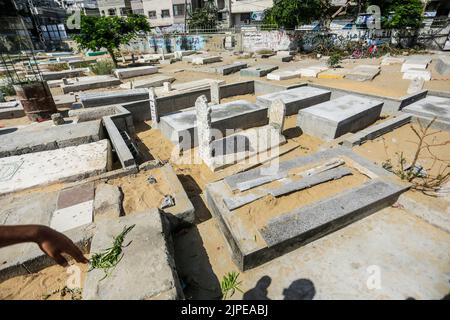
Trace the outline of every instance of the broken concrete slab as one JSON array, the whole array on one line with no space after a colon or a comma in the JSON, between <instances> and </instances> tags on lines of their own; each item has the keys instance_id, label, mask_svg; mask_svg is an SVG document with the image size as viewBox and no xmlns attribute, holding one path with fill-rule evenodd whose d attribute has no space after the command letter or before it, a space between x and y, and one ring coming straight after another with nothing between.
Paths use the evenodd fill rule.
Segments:
<instances>
[{"instance_id":1,"label":"broken concrete slab","mask_svg":"<svg viewBox=\"0 0 450 320\"><path fill-rule=\"evenodd\" d=\"M245 129L256 126L267 124L267 107L257 105L244 100L239 100L212 106L212 127L225 136L227 129ZM163 135L185 150L192 148L198 145L196 118L195 108L190 108L182 111L167 115L160 118L160 129Z\"/></svg>"},{"instance_id":2,"label":"broken concrete slab","mask_svg":"<svg viewBox=\"0 0 450 320\"><path fill-rule=\"evenodd\" d=\"M100 221L104 219L115 219L119 218L122 214L122 205L123 195L119 187L105 183L101 183L96 186L95 192L94 207L94 222Z\"/></svg>"},{"instance_id":3,"label":"broken concrete slab","mask_svg":"<svg viewBox=\"0 0 450 320\"><path fill-rule=\"evenodd\" d=\"M82 104L84 108L88 108L102 106L124 103L143 100L148 100L148 90L144 88L139 89L135 89L114 91L102 92L88 93L80 94L79 99Z\"/></svg>"},{"instance_id":4,"label":"broken concrete slab","mask_svg":"<svg viewBox=\"0 0 450 320\"><path fill-rule=\"evenodd\" d=\"M328 141L336 138L348 132L356 132L367 127L379 118L383 104L383 102L378 100L365 98L353 95L347 95L339 98L304 109L299 111L297 123L301 130L306 133Z\"/></svg>"},{"instance_id":5,"label":"broken concrete slab","mask_svg":"<svg viewBox=\"0 0 450 320\"><path fill-rule=\"evenodd\" d=\"M409 105L402 109L403 112L406 112L415 116L420 117L431 119L435 117L439 120L450 122L450 99L441 97L433 96L428 95L428 96Z\"/></svg>"},{"instance_id":6,"label":"broken concrete slab","mask_svg":"<svg viewBox=\"0 0 450 320\"><path fill-rule=\"evenodd\" d=\"M122 79L127 79L127 78L143 76L153 74L158 72L158 68L154 66L143 66L139 67L123 68L116 69L114 70L114 74L117 78Z\"/></svg>"},{"instance_id":7,"label":"broken concrete slab","mask_svg":"<svg viewBox=\"0 0 450 320\"><path fill-rule=\"evenodd\" d=\"M68 147L49 151L45 151L3 158L0 158L0 194L5 194L39 186L47 185L59 182L75 181L103 173L111 169L111 148L108 140L102 140L100 141L73 147Z\"/></svg>"},{"instance_id":8,"label":"broken concrete slab","mask_svg":"<svg viewBox=\"0 0 450 320\"><path fill-rule=\"evenodd\" d=\"M313 66L305 68L300 68L299 70L301 74L301 77L312 77L316 78L318 75L320 73L329 69L328 67L318 65L320 66Z\"/></svg>"},{"instance_id":9,"label":"broken concrete slab","mask_svg":"<svg viewBox=\"0 0 450 320\"><path fill-rule=\"evenodd\" d=\"M238 72L239 71L242 69L247 68L247 63L243 62L234 62L236 63L215 67L215 73L222 75L227 75Z\"/></svg>"},{"instance_id":10,"label":"broken concrete slab","mask_svg":"<svg viewBox=\"0 0 450 320\"><path fill-rule=\"evenodd\" d=\"M312 87L306 86L302 87L286 90L257 97L257 104L267 107L269 107L275 100L280 99L285 103L286 107L286 115L290 115L297 114L300 109L306 108L329 100L331 96L331 91L326 90Z\"/></svg>"},{"instance_id":11,"label":"broken concrete slab","mask_svg":"<svg viewBox=\"0 0 450 320\"><path fill-rule=\"evenodd\" d=\"M413 79L412 80L407 90L407 94L415 94L421 92L423 89L424 83L426 81L422 78L418 77Z\"/></svg>"},{"instance_id":12,"label":"broken concrete slab","mask_svg":"<svg viewBox=\"0 0 450 320\"><path fill-rule=\"evenodd\" d=\"M64 232L78 227L87 225L93 222L93 200L89 200L72 206L56 210L53 214L50 223L50 227L55 230L59 232Z\"/></svg>"},{"instance_id":13,"label":"broken concrete slab","mask_svg":"<svg viewBox=\"0 0 450 320\"><path fill-rule=\"evenodd\" d=\"M341 68L338 68L334 69L330 69L322 72L317 75L318 78L321 79L343 79L351 70L349 69Z\"/></svg>"},{"instance_id":14,"label":"broken concrete slab","mask_svg":"<svg viewBox=\"0 0 450 320\"><path fill-rule=\"evenodd\" d=\"M80 123L73 123L56 126L51 126L39 124L29 126L7 134L2 135L2 143L0 146L0 158L5 157L43 151L58 149L66 147L79 145L98 141L103 138L103 129L100 120Z\"/></svg>"},{"instance_id":15,"label":"broken concrete slab","mask_svg":"<svg viewBox=\"0 0 450 320\"><path fill-rule=\"evenodd\" d=\"M358 81L370 81L374 79L380 72L381 71L379 66L367 65L360 65L354 68L344 76L347 79Z\"/></svg>"},{"instance_id":16,"label":"broken concrete slab","mask_svg":"<svg viewBox=\"0 0 450 320\"><path fill-rule=\"evenodd\" d=\"M301 76L301 72L298 70L294 71L288 70L279 70L270 73L266 76L268 80L272 80L279 81L291 79L295 78L299 78Z\"/></svg>"},{"instance_id":17,"label":"broken concrete slab","mask_svg":"<svg viewBox=\"0 0 450 320\"><path fill-rule=\"evenodd\" d=\"M431 72L426 70L415 69L413 68L408 68L403 74L403 75L402 79L407 80L413 80L417 78L421 79L425 81L430 81L431 79Z\"/></svg>"},{"instance_id":18,"label":"broken concrete slab","mask_svg":"<svg viewBox=\"0 0 450 320\"><path fill-rule=\"evenodd\" d=\"M96 81L95 79L87 80L82 80L67 84L62 84L61 87L64 94L72 92L84 91L89 90L95 89L104 88L120 85L121 81L115 77L109 76L97 76L99 77Z\"/></svg>"},{"instance_id":19,"label":"broken concrete slab","mask_svg":"<svg viewBox=\"0 0 450 320\"><path fill-rule=\"evenodd\" d=\"M120 261L110 272L108 276L104 279L104 271L100 269L94 269L87 274L83 291L83 300L109 300L113 299L140 300L164 299L169 300L184 298L177 274L172 253L171 242L166 222L156 208L141 213L123 217L116 220L101 221L97 226L97 230L92 240L91 247L91 253L96 253L109 248L114 241L114 237L121 233L125 227L135 226L126 236L125 241L130 245L123 247L123 255Z\"/></svg>"},{"instance_id":20,"label":"broken concrete slab","mask_svg":"<svg viewBox=\"0 0 450 320\"><path fill-rule=\"evenodd\" d=\"M272 72L278 69L278 66L274 65L258 65L256 66L247 68L240 70L240 76L245 77L263 77Z\"/></svg>"},{"instance_id":21,"label":"broken concrete slab","mask_svg":"<svg viewBox=\"0 0 450 320\"><path fill-rule=\"evenodd\" d=\"M372 140L384 134L393 130L410 122L412 117L410 114L401 114L401 113L390 119L373 126L371 126L356 133L345 139L342 144L348 147L352 147L356 145L360 145L369 140Z\"/></svg>"},{"instance_id":22,"label":"broken concrete slab","mask_svg":"<svg viewBox=\"0 0 450 320\"><path fill-rule=\"evenodd\" d=\"M232 258L239 268L244 271L260 265L345 226L395 202L399 195L408 189L410 185L397 182L392 174L374 164L370 161L353 153L350 149L338 147L331 149L286 161L282 161L275 167L268 165L250 170L230 176L221 181L208 184L206 188L206 197L208 205L227 241L232 251ZM251 197L257 195L259 191L268 187L260 183L251 189L245 188L244 193L238 193L238 186L245 184L253 184L256 179L267 177L266 184L278 179L285 179L285 174L302 174L302 168L314 168L319 164L328 163L331 159L341 159L345 161L346 167L369 177L353 187L349 187L330 197L326 196L306 205L300 200L297 207L286 212L275 213L269 217L266 212L262 213L254 212L264 224L250 223L247 216L249 212L244 209L229 210L224 201L225 198L240 196ZM284 228L289 231L284 235L280 230ZM299 224L293 223L291 219L299 219ZM304 217L299 212L305 213ZM280 226L287 221L286 225Z\"/></svg>"},{"instance_id":23,"label":"broken concrete slab","mask_svg":"<svg viewBox=\"0 0 450 320\"><path fill-rule=\"evenodd\" d=\"M437 59L435 69L439 74L444 75L449 75L450 73L450 57L446 56L441 56Z\"/></svg>"},{"instance_id":24,"label":"broken concrete slab","mask_svg":"<svg viewBox=\"0 0 450 320\"><path fill-rule=\"evenodd\" d=\"M137 80L124 83L120 85L121 88L128 89L158 87L162 86L165 82L169 82L171 83L175 81L175 78L170 76L160 75L158 75L153 77L145 79Z\"/></svg>"},{"instance_id":25,"label":"broken concrete slab","mask_svg":"<svg viewBox=\"0 0 450 320\"><path fill-rule=\"evenodd\" d=\"M424 56L412 56L414 57L407 58L407 59L403 64L401 68L401 72L405 72L410 69L414 69L425 70L432 59L430 57Z\"/></svg>"}]
</instances>

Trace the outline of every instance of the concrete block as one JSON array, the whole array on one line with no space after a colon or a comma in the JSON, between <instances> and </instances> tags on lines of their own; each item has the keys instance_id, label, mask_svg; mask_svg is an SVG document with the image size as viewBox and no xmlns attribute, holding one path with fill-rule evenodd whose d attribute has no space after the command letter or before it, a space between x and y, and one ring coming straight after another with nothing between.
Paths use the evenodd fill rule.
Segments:
<instances>
[{"instance_id":1,"label":"concrete block","mask_svg":"<svg viewBox=\"0 0 450 320\"><path fill-rule=\"evenodd\" d=\"M398 57L386 56L382 59L381 65L388 65L399 64L403 64L405 62L405 58Z\"/></svg>"},{"instance_id":2,"label":"concrete block","mask_svg":"<svg viewBox=\"0 0 450 320\"><path fill-rule=\"evenodd\" d=\"M285 103L286 107L286 115L290 115L297 114L300 109L306 108L329 100L331 96L331 91L326 90L317 88L309 87L306 86L293 89L286 90L257 97L257 104L267 107L269 107L274 100L281 99Z\"/></svg>"},{"instance_id":3,"label":"concrete block","mask_svg":"<svg viewBox=\"0 0 450 320\"><path fill-rule=\"evenodd\" d=\"M334 69L330 69L322 72L317 75L318 78L321 79L343 79L351 70L349 69L341 68L338 68Z\"/></svg>"},{"instance_id":4,"label":"concrete block","mask_svg":"<svg viewBox=\"0 0 450 320\"><path fill-rule=\"evenodd\" d=\"M234 62L236 63L220 66L216 67L215 70L216 73L222 75L227 75L238 72L239 71L242 69L247 68L247 63L243 62Z\"/></svg>"},{"instance_id":5,"label":"concrete block","mask_svg":"<svg viewBox=\"0 0 450 320\"><path fill-rule=\"evenodd\" d=\"M422 91L423 89L424 84L425 80L423 78L419 77L413 79L412 80L407 90L407 94L414 94Z\"/></svg>"},{"instance_id":6,"label":"concrete block","mask_svg":"<svg viewBox=\"0 0 450 320\"><path fill-rule=\"evenodd\" d=\"M140 66L142 67L122 68L116 69L114 70L114 74L117 78L121 79L125 79L133 77L143 76L153 74L158 72L158 68L154 66Z\"/></svg>"},{"instance_id":7,"label":"concrete block","mask_svg":"<svg viewBox=\"0 0 450 320\"><path fill-rule=\"evenodd\" d=\"M227 129L246 129L255 126L267 124L267 107L261 106L242 100L238 100L231 102L212 106L212 127L225 135ZM191 108L182 111L164 116L160 118L160 129L166 137L185 150L192 148L198 145L197 133L196 116L195 109Z\"/></svg>"},{"instance_id":8,"label":"concrete block","mask_svg":"<svg viewBox=\"0 0 450 320\"><path fill-rule=\"evenodd\" d=\"M240 76L245 77L263 77L272 72L278 69L278 66L272 65L260 65L248 68L247 68L240 70Z\"/></svg>"},{"instance_id":9,"label":"concrete block","mask_svg":"<svg viewBox=\"0 0 450 320\"><path fill-rule=\"evenodd\" d=\"M156 75L158 76L150 77L152 78L138 80L125 83L120 85L121 88L130 89L147 88L154 87L158 87L162 86L164 82L171 82L175 81L175 78L170 76L160 75Z\"/></svg>"},{"instance_id":10,"label":"concrete block","mask_svg":"<svg viewBox=\"0 0 450 320\"><path fill-rule=\"evenodd\" d=\"M25 116L25 113L23 108L21 104L19 104L19 105L15 107L9 108L3 107L5 108L0 108L0 119L10 119L17 118Z\"/></svg>"},{"instance_id":11,"label":"concrete block","mask_svg":"<svg viewBox=\"0 0 450 320\"><path fill-rule=\"evenodd\" d=\"M441 56L437 59L435 69L439 74L444 75L449 75L450 73L450 57L446 56Z\"/></svg>"},{"instance_id":12,"label":"concrete block","mask_svg":"<svg viewBox=\"0 0 450 320\"><path fill-rule=\"evenodd\" d=\"M56 210L53 214L50 223L50 227L60 232L64 232L75 228L89 224L93 222L93 200L83 202L72 206L61 209Z\"/></svg>"},{"instance_id":13,"label":"concrete block","mask_svg":"<svg viewBox=\"0 0 450 320\"><path fill-rule=\"evenodd\" d=\"M431 62L431 58L423 56L415 56L417 57L412 57L407 59L403 64L401 68L401 72L405 72L410 69L414 69L425 70L430 62Z\"/></svg>"},{"instance_id":14,"label":"concrete block","mask_svg":"<svg viewBox=\"0 0 450 320\"><path fill-rule=\"evenodd\" d=\"M285 54L280 54L279 56L278 52L276 55L270 57L269 59L278 61L283 62L289 62L293 60L294 58L294 56Z\"/></svg>"},{"instance_id":15,"label":"concrete block","mask_svg":"<svg viewBox=\"0 0 450 320\"><path fill-rule=\"evenodd\" d=\"M402 79L407 80L413 80L417 78L422 79L425 81L430 81L431 79L431 73L430 71L417 69L410 68L403 73L403 75Z\"/></svg>"},{"instance_id":16,"label":"concrete block","mask_svg":"<svg viewBox=\"0 0 450 320\"><path fill-rule=\"evenodd\" d=\"M48 185L53 183L80 180L85 178L103 173L111 169L111 148L108 140L102 140L100 141L73 147L68 147L60 149L8 157L0 159L0 194L5 194L39 186Z\"/></svg>"},{"instance_id":17,"label":"concrete block","mask_svg":"<svg viewBox=\"0 0 450 320\"><path fill-rule=\"evenodd\" d=\"M343 77L347 79L358 81L370 81L374 79L380 72L380 68L379 66L367 65L359 65L353 69Z\"/></svg>"},{"instance_id":18,"label":"concrete block","mask_svg":"<svg viewBox=\"0 0 450 320\"><path fill-rule=\"evenodd\" d=\"M78 69L64 70L60 71L44 72L41 73L42 77L42 79L47 81L52 80L60 80L64 78L68 78L79 77L85 76L89 71L89 69L87 68L76 68Z\"/></svg>"},{"instance_id":19,"label":"concrete block","mask_svg":"<svg viewBox=\"0 0 450 320\"><path fill-rule=\"evenodd\" d=\"M379 117L384 102L373 99L369 99L358 96L351 95L347 95L342 97L304 109L300 110L298 116L298 125L303 132L320 138L327 141L334 139L348 132L355 132L365 128L376 121Z\"/></svg>"},{"instance_id":20,"label":"concrete block","mask_svg":"<svg viewBox=\"0 0 450 320\"><path fill-rule=\"evenodd\" d=\"M115 219L119 218L122 214L122 205L123 195L119 188L119 187L105 183L101 183L97 185L95 190L94 211L94 221L100 221L104 219Z\"/></svg>"},{"instance_id":21,"label":"concrete block","mask_svg":"<svg viewBox=\"0 0 450 320\"><path fill-rule=\"evenodd\" d=\"M148 99L148 92L145 88L136 89L115 91L101 92L80 94L79 98L84 108L103 106L109 105L116 104L126 103L135 101L146 100Z\"/></svg>"},{"instance_id":22,"label":"concrete block","mask_svg":"<svg viewBox=\"0 0 450 320\"><path fill-rule=\"evenodd\" d=\"M434 96L428 96L423 99L417 101L409 105L402 109L402 111L407 113L412 114L418 117L432 118L437 117L437 121L438 120L449 122L450 120L450 99Z\"/></svg>"},{"instance_id":23,"label":"concrete block","mask_svg":"<svg viewBox=\"0 0 450 320\"><path fill-rule=\"evenodd\" d=\"M319 73L324 71L329 69L327 68L329 67L321 66L310 66L312 67L302 68L298 70L301 72L301 77L312 77L316 78Z\"/></svg>"},{"instance_id":24,"label":"concrete block","mask_svg":"<svg viewBox=\"0 0 450 320\"><path fill-rule=\"evenodd\" d=\"M278 71L272 72L267 75L267 79L270 80L274 80L278 81L291 79L295 78L299 78L301 76L301 72L299 70L293 71L284 70L280 70Z\"/></svg>"},{"instance_id":25,"label":"concrete block","mask_svg":"<svg viewBox=\"0 0 450 320\"><path fill-rule=\"evenodd\" d=\"M18 130L11 133L2 135L2 143L0 146L0 158L5 157L43 151L56 149L99 141L103 138L103 129L99 120L80 123L74 123L57 126L51 126L40 124L32 125L24 129Z\"/></svg>"},{"instance_id":26,"label":"concrete block","mask_svg":"<svg viewBox=\"0 0 450 320\"><path fill-rule=\"evenodd\" d=\"M109 275L104 279L104 271L96 268L87 274L83 291L83 300L131 300L176 299L183 298L182 292L175 267L170 240L170 236L167 232L167 226L163 218L156 208L141 213L123 217L116 220L101 221L97 226L97 231L92 240L91 253L96 253L109 248L118 234L126 227L134 225L133 229L126 235L124 242L130 244L123 248L123 256L119 263L111 270Z\"/></svg>"}]
</instances>

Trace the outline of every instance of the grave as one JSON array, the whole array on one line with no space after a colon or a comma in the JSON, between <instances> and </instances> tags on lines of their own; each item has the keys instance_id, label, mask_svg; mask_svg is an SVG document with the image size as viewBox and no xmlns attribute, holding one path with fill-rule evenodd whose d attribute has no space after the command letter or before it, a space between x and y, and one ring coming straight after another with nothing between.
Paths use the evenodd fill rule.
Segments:
<instances>
[{"instance_id":1,"label":"grave","mask_svg":"<svg viewBox=\"0 0 450 320\"><path fill-rule=\"evenodd\" d=\"M239 100L212 106L212 111L211 115L213 128L225 135L227 129L244 129L267 124L267 107L262 106L243 100ZM198 145L197 133L196 112L195 108L190 108L164 116L160 118L160 129L164 136L171 140L174 143L180 146L183 150L187 150Z\"/></svg>"},{"instance_id":2,"label":"grave","mask_svg":"<svg viewBox=\"0 0 450 320\"><path fill-rule=\"evenodd\" d=\"M111 169L111 147L108 140L101 140L101 141L70 147L15 156L0 158L0 195L18 191L39 186L43 186L59 182L76 181L103 173Z\"/></svg>"},{"instance_id":3,"label":"grave","mask_svg":"<svg viewBox=\"0 0 450 320\"><path fill-rule=\"evenodd\" d=\"M381 65L386 65L399 64L403 64L405 62L405 58L396 57L388 56L384 56L382 60Z\"/></svg>"},{"instance_id":4,"label":"grave","mask_svg":"<svg viewBox=\"0 0 450 320\"><path fill-rule=\"evenodd\" d=\"M240 76L245 77L263 77L272 72L278 69L278 66L272 65L260 65L248 68L247 68L240 70Z\"/></svg>"},{"instance_id":5,"label":"grave","mask_svg":"<svg viewBox=\"0 0 450 320\"><path fill-rule=\"evenodd\" d=\"M418 77L411 80L409 87L408 85L407 93L408 95L413 94L415 94L421 92L423 88L425 82L423 78Z\"/></svg>"},{"instance_id":6,"label":"grave","mask_svg":"<svg viewBox=\"0 0 450 320\"><path fill-rule=\"evenodd\" d=\"M25 116L25 114L24 110L20 101L14 101L10 102L1 102L0 105L0 119L10 119L17 118Z\"/></svg>"},{"instance_id":7,"label":"grave","mask_svg":"<svg viewBox=\"0 0 450 320\"><path fill-rule=\"evenodd\" d=\"M142 67L122 68L116 69L114 70L114 74L117 78L121 79L125 79L127 78L143 76L153 74L158 72L158 68L153 66L140 66Z\"/></svg>"},{"instance_id":8,"label":"grave","mask_svg":"<svg viewBox=\"0 0 450 320\"><path fill-rule=\"evenodd\" d=\"M295 57L287 52L281 51L283 52L278 51L276 54L276 55L271 56L269 59L278 61L283 62L289 62L293 60L294 58Z\"/></svg>"},{"instance_id":9,"label":"grave","mask_svg":"<svg viewBox=\"0 0 450 320\"><path fill-rule=\"evenodd\" d=\"M326 70L328 70L328 67L324 66L310 66L312 67L303 68L299 69L300 73L301 73L301 77L312 77L316 78L318 74Z\"/></svg>"},{"instance_id":10,"label":"grave","mask_svg":"<svg viewBox=\"0 0 450 320\"><path fill-rule=\"evenodd\" d=\"M273 165L268 165L226 177L222 180L208 184L206 188L206 197L208 206L215 217L232 251L233 260L241 271L256 267L307 243L311 242L394 203L400 194L408 189L410 185L395 181L392 174L345 148L334 148L303 157L299 157Z\"/></svg>"},{"instance_id":11,"label":"grave","mask_svg":"<svg viewBox=\"0 0 450 320\"><path fill-rule=\"evenodd\" d=\"M66 147L79 145L98 141L103 138L103 128L100 120L92 121L78 123L72 123L56 126L51 125L50 121L42 123L36 123L10 133L1 135L0 154L0 158L5 157L43 151L58 149Z\"/></svg>"},{"instance_id":12,"label":"grave","mask_svg":"<svg viewBox=\"0 0 450 320\"><path fill-rule=\"evenodd\" d=\"M450 57L446 56L440 56L437 60L435 68L438 73L442 75L449 75L450 73Z\"/></svg>"},{"instance_id":13,"label":"grave","mask_svg":"<svg viewBox=\"0 0 450 320\"><path fill-rule=\"evenodd\" d=\"M347 79L358 81L370 81L374 79L380 72L380 68L379 66L369 65L359 65L354 68L347 73L344 77Z\"/></svg>"},{"instance_id":14,"label":"grave","mask_svg":"<svg viewBox=\"0 0 450 320\"><path fill-rule=\"evenodd\" d=\"M83 80L83 78L78 78L82 80L68 82L68 84L62 84L61 87L64 94L70 93L71 92L75 92L95 89L104 88L120 85L121 81L115 77L109 76L98 76L94 77L88 77L91 78L87 80Z\"/></svg>"},{"instance_id":15,"label":"grave","mask_svg":"<svg viewBox=\"0 0 450 320\"><path fill-rule=\"evenodd\" d=\"M165 219L157 209L150 209L143 212L123 217L117 220L103 221L97 224L97 229L91 244L91 253L97 253L109 248L114 241L114 237L121 233L125 227L135 226L126 236L125 242L130 244L122 248L122 258L106 278L104 278L104 269L94 269L87 274L83 291L83 300L113 300L117 299L138 300L170 300L184 298L176 271L171 244L169 228Z\"/></svg>"},{"instance_id":16,"label":"grave","mask_svg":"<svg viewBox=\"0 0 450 320\"><path fill-rule=\"evenodd\" d=\"M201 65L218 62L222 61L222 57L218 56L189 56L192 57L191 63L194 65Z\"/></svg>"},{"instance_id":17,"label":"grave","mask_svg":"<svg viewBox=\"0 0 450 320\"><path fill-rule=\"evenodd\" d=\"M144 88L136 89L114 91L88 93L80 94L79 99L82 104L84 108L88 108L102 106L124 103L143 100L148 100L148 90Z\"/></svg>"},{"instance_id":18,"label":"grave","mask_svg":"<svg viewBox=\"0 0 450 320\"><path fill-rule=\"evenodd\" d=\"M383 104L383 102L373 99L352 95L346 95L339 98L310 107L299 111L297 122L298 125L303 132L327 141L334 139L348 132L356 132L367 127L379 118Z\"/></svg>"},{"instance_id":19,"label":"grave","mask_svg":"<svg viewBox=\"0 0 450 320\"><path fill-rule=\"evenodd\" d=\"M322 72L317 75L318 78L321 79L343 79L351 70L343 68L337 68L335 69L330 69Z\"/></svg>"},{"instance_id":20,"label":"grave","mask_svg":"<svg viewBox=\"0 0 450 320\"><path fill-rule=\"evenodd\" d=\"M221 82L219 83L224 85L225 81L206 78L206 79L197 80L186 82L180 83L176 83L172 84L170 94L182 93L183 92L198 90L211 88L210 87L212 82L218 81ZM164 92L163 88L155 88L155 89L157 96L161 96L168 95L168 93Z\"/></svg>"},{"instance_id":21,"label":"grave","mask_svg":"<svg viewBox=\"0 0 450 320\"><path fill-rule=\"evenodd\" d=\"M196 110L198 141L198 153L203 161L213 172L222 169L246 159L270 150L271 155L279 150L271 150L286 142L286 139L281 134L284 128L284 120L286 107L281 100L276 100L269 108L269 124L262 127L248 129L227 136L219 139L215 139L211 118L212 110L212 106L208 104L207 100L205 96L200 96L196 102Z\"/></svg>"},{"instance_id":22,"label":"grave","mask_svg":"<svg viewBox=\"0 0 450 320\"><path fill-rule=\"evenodd\" d=\"M278 81L291 79L295 78L299 78L301 76L301 72L298 70L292 70L294 71L288 70L278 70L280 71L275 71L270 73L266 76L268 80L273 80Z\"/></svg>"},{"instance_id":23,"label":"grave","mask_svg":"<svg viewBox=\"0 0 450 320\"><path fill-rule=\"evenodd\" d=\"M128 89L148 88L153 87L158 87L162 86L164 82L171 82L175 81L175 78L170 76L160 75L156 75L158 76L150 77L152 78L143 79L127 82L123 84L120 85L121 88Z\"/></svg>"},{"instance_id":24,"label":"grave","mask_svg":"<svg viewBox=\"0 0 450 320\"><path fill-rule=\"evenodd\" d=\"M417 79L415 78L421 79L424 81L430 81L431 79L431 72L427 70L416 69L410 68L411 69L407 69L403 74L402 80L403 79L408 80L412 80Z\"/></svg>"},{"instance_id":25,"label":"grave","mask_svg":"<svg viewBox=\"0 0 450 320\"><path fill-rule=\"evenodd\" d=\"M247 63L243 62L234 62L236 63L221 66L215 67L215 73L222 75L227 75L238 72L239 71L242 69L247 68Z\"/></svg>"},{"instance_id":26,"label":"grave","mask_svg":"<svg viewBox=\"0 0 450 320\"><path fill-rule=\"evenodd\" d=\"M297 88L268 94L257 97L257 104L268 107L277 99L281 99L286 106L286 115L290 115L297 114L300 109L306 108L329 100L331 96L331 91L326 90L307 86Z\"/></svg>"},{"instance_id":27,"label":"grave","mask_svg":"<svg viewBox=\"0 0 450 320\"><path fill-rule=\"evenodd\" d=\"M58 71L53 71L43 72L41 73L42 77L42 79L47 81L52 80L61 80L64 78L82 77L83 76L89 72L89 68L79 68L75 69Z\"/></svg>"},{"instance_id":28,"label":"grave","mask_svg":"<svg viewBox=\"0 0 450 320\"><path fill-rule=\"evenodd\" d=\"M402 109L402 111L416 116L421 118L432 119L436 117L438 121L450 122L450 99L436 96L432 96L428 95L428 96L409 105Z\"/></svg>"},{"instance_id":29,"label":"grave","mask_svg":"<svg viewBox=\"0 0 450 320\"><path fill-rule=\"evenodd\" d=\"M401 72L405 72L410 69L414 69L425 70L432 59L430 57L424 56L412 56L414 57L407 58L407 59L403 64L401 68Z\"/></svg>"}]
</instances>

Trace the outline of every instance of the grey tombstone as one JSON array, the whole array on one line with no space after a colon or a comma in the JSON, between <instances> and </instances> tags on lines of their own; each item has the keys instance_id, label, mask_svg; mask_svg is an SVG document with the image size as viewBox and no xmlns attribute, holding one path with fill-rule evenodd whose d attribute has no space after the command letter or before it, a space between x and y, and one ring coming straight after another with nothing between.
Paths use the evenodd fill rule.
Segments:
<instances>
[{"instance_id":1,"label":"grey tombstone","mask_svg":"<svg viewBox=\"0 0 450 320\"><path fill-rule=\"evenodd\" d=\"M211 103L215 105L221 104L220 103L220 82L218 81L212 81L211 84L210 88L211 94Z\"/></svg>"},{"instance_id":2,"label":"grey tombstone","mask_svg":"<svg viewBox=\"0 0 450 320\"><path fill-rule=\"evenodd\" d=\"M212 151L211 144L212 140L211 119L211 115L212 111L211 107L208 103L206 96L202 95L197 99L195 104L197 121L198 138L199 144L199 149L198 147L200 157L205 161L208 161L212 156Z\"/></svg>"},{"instance_id":3,"label":"grey tombstone","mask_svg":"<svg viewBox=\"0 0 450 320\"><path fill-rule=\"evenodd\" d=\"M157 124L159 121L159 117L157 108L156 101L155 91L153 87L152 87L148 89L149 96L149 100L150 108L151 118L154 124Z\"/></svg>"},{"instance_id":4,"label":"grey tombstone","mask_svg":"<svg viewBox=\"0 0 450 320\"><path fill-rule=\"evenodd\" d=\"M273 127L275 129L281 134L283 132L284 128L285 117L286 111L286 107L284 103L281 99L276 99L270 106L268 111L269 119L269 125Z\"/></svg>"}]
</instances>

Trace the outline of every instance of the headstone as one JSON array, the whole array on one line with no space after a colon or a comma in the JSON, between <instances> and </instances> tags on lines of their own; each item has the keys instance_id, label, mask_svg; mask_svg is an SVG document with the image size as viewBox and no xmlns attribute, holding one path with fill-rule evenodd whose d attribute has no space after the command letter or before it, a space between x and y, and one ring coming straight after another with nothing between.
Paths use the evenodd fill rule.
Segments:
<instances>
[{"instance_id":1,"label":"headstone","mask_svg":"<svg viewBox=\"0 0 450 320\"><path fill-rule=\"evenodd\" d=\"M164 91L166 92L170 92L172 90L171 86L171 82L165 82L163 83Z\"/></svg>"},{"instance_id":2,"label":"headstone","mask_svg":"<svg viewBox=\"0 0 450 320\"><path fill-rule=\"evenodd\" d=\"M159 117L156 104L156 100L155 91L153 87L148 89L149 95L149 99L151 118L154 124L159 122Z\"/></svg>"},{"instance_id":3,"label":"headstone","mask_svg":"<svg viewBox=\"0 0 450 320\"><path fill-rule=\"evenodd\" d=\"M208 103L207 98L203 95L196 100L195 107L196 107L197 125L198 133L199 149L198 147L200 157L207 162L213 156L212 154L211 141L212 143L211 120L211 116L212 110Z\"/></svg>"},{"instance_id":4,"label":"headstone","mask_svg":"<svg viewBox=\"0 0 450 320\"><path fill-rule=\"evenodd\" d=\"M211 95L211 103L214 104L220 104L220 82L218 81L215 81L211 82L211 89L210 87Z\"/></svg>"},{"instance_id":5,"label":"headstone","mask_svg":"<svg viewBox=\"0 0 450 320\"><path fill-rule=\"evenodd\" d=\"M286 107L282 100L280 99L276 99L271 105L268 112L269 114L269 125L271 126L281 134L283 132L284 128L285 115L286 111Z\"/></svg>"}]
</instances>

